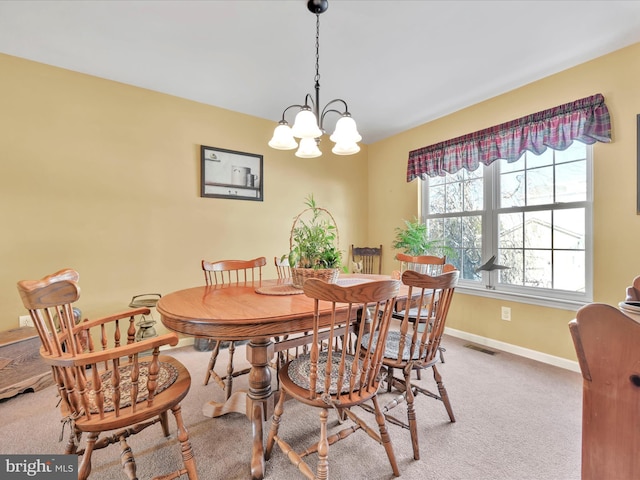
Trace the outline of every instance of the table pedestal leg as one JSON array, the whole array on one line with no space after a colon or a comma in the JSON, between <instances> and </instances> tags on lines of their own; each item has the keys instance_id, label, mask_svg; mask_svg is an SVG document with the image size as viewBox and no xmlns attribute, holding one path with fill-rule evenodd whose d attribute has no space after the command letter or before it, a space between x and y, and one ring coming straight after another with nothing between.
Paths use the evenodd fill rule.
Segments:
<instances>
[{"instance_id":1,"label":"table pedestal leg","mask_svg":"<svg viewBox=\"0 0 640 480\"><path fill-rule=\"evenodd\" d=\"M267 415L273 408L273 401L271 387L271 373L269 362L273 355L273 344L269 338L252 339L247 347L247 358L252 366L249 375L249 390L247 400L247 415L252 423L253 445L252 444L251 476L252 480L262 480L265 468L263 434L263 421L267 420Z\"/></svg>"}]
</instances>

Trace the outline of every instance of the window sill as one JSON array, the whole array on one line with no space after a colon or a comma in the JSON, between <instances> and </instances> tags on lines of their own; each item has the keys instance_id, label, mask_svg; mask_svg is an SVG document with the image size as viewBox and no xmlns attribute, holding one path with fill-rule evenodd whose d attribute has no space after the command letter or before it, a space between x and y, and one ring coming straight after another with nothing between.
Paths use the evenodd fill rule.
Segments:
<instances>
[{"instance_id":1,"label":"window sill","mask_svg":"<svg viewBox=\"0 0 640 480\"><path fill-rule=\"evenodd\" d=\"M522 293L510 292L467 286L458 285L455 291L463 294L472 295L495 299L522 303L572 311L576 311L581 307L590 302L587 301L581 301L565 299L544 297L524 294Z\"/></svg>"}]
</instances>

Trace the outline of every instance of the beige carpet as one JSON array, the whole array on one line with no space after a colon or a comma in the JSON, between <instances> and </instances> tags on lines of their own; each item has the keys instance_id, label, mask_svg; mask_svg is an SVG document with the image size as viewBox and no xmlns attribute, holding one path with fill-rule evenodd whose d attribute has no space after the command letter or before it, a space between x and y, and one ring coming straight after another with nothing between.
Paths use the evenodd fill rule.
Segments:
<instances>
[{"instance_id":1,"label":"beige carpet","mask_svg":"<svg viewBox=\"0 0 640 480\"><path fill-rule=\"evenodd\" d=\"M393 425L389 427L403 480L580 480L581 378L579 374L500 352L492 355L467 347L468 342L445 336L446 362L440 369L451 399L457 423L450 423L442 403L423 396L417 397L421 460L413 461L409 432ZM191 438L201 480L250 479L251 425L245 417L235 414L215 419L202 417L201 407L209 399L223 399L222 392L214 385L202 386L204 372L210 353L183 347L170 352L185 364L192 374L192 388L183 404L183 413ZM55 389L51 387L39 392L23 394L0 402L0 453L63 453L64 443L58 443L61 428ZM329 452L330 476L334 479L394 479L382 447L360 431L348 438L331 447ZM158 425L131 439L130 444L136 457L139 479L147 479L173 469L180 457L174 430L173 437L165 441ZM293 444L308 444L317 438L317 412L301 406L292 401L287 404L280 433ZM94 454L93 480L126 479L118 462L118 446L101 450ZM297 470L277 448L266 467L266 480L302 478ZM236 351L237 365L245 362L243 346ZM426 373L421 381L429 388L433 383L431 375ZM246 379L240 379L235 383L239 389L246 384ZM329 418L332 426L337 425L334 416ZM399 407L393 412L402 415Z\"/></svg>"}]
</instances>

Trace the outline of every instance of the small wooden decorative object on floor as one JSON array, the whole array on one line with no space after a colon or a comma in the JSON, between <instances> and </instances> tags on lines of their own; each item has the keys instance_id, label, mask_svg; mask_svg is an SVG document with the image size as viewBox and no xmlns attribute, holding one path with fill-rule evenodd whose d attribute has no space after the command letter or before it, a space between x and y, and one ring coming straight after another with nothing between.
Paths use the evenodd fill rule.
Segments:
<instances>
[{"instance_id":1,"label":"small wooden decorative object on floor","mask_svg":"<svg viewBox=\"0 0 640 480\"><path fill-rule=\"evenodd\" d=\"M36 329L32 327L22 327L0 333L0 399L9 398L29 390L37 391L53 384L51 369L40 357L39 353L40 341Z\"/></svg>"}]
</instances>

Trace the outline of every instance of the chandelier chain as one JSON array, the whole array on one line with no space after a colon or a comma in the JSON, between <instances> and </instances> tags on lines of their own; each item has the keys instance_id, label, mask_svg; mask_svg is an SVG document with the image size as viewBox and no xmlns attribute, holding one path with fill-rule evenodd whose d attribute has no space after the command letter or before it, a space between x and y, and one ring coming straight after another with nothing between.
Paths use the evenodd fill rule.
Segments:
<instances>
[{"instance_id":1,"label":"chandelier chain","mask_svg":"<svg viewBox=\"0 0 640 480\"><path fill-rule=\"evenodd\" d=\"M320 19L320 15L316 13L316 41L315 45L316 49L316 69L315 82L318 83L320 78L319 69L319 39Z\"/></svg>"}]
</instances>

